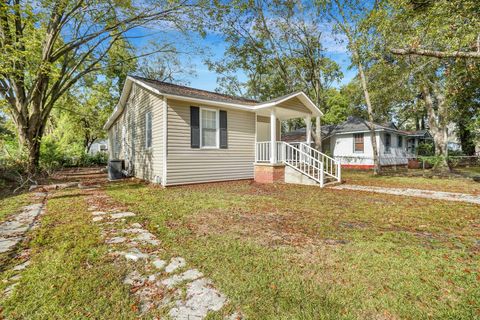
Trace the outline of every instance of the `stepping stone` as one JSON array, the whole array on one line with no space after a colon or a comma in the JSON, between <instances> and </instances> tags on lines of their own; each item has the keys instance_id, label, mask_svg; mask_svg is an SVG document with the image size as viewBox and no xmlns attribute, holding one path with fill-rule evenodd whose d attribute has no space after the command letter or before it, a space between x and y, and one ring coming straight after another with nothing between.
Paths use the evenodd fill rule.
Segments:
<instances>
[{"instance_id":1,"label":"stepping stone","mask_svg":"<svg viewBox=\"0 0 480 320\"><path fill-rule=\"evenodd\" d=\"M130 228L128 229L122 229L121 231L125 233L147 233L148 231L142 228Z\"/></svg>"},{"instance_id":2,"label":"stepping stone","mask_svg":"<svg viewBox=\"0 0 480 320\"><path fill-rule=\"evenodd\" d=\"M108 244L115 244L122 243L128 240L126 239L128 238L122 237L112 237L114 238L107 239L105 242Z\"/></svg>"},{"instance_id":3,"label":"stepping stone","mask_svg":"<svg viewBox=\"0 0 480 320\"><path fill-rule=\"evenodd\" d=\"M139 223L134 223L130 225L132 226L130 227L135 228L142 228L142 225Z\"/></svg>"},{"instance_id":4,"label":"stepping stone","mask_svg":"<svg viewBox=\"0 0 480 320\"><path fill-rule=\"evenodd\" d=\"M47 195L47 193L43 192L35 192L33 195L36 197L46 197Z\"/></svg>"},{"instance_id":5,"label":"stepping stone","mask_svg":"<svg viewBox=\"0 0 480 320\"><path fill-rule=\"evenodd\" d=\"M144 284L145 282L145 278L141 276L141 274L136 270L129 273L124 280L123 283L126 284L134 286L140 286Z\"/></svg>"},{"instance_id":6,"label":"stepping stone","mask_svg":"<svg viewBox=\"0 0 480 320\"><path fill-rule=\"evenodd\" d=\"M12 238L0 238L0 253L3 253L9 251L19 243L23 238L21 237L16 237Z\"/></svg>"},{"instance_id":7,"label":"stepping stone","mask_svg":"<svg viewBox=\"0 0 480 320\"><path fill-rule=\"evenodd\" d=\"M11 270L16 271L21 271L25 269L29 264L30 266L30 261L28 260L23 263L16 266Z\"/></svg>"},{"instance_id":8,"label":"stepping stone","mask_svg":"<svg viewBox=\"0 0 480 320\"><path fill-rule=\"evenodd\" d=\"M181 283L185 281L188 281L195 280L203 276L201 272L196 269L192 269L186 271L179 275L175 275L169 278L163 280L161 283L163 285L170 289Z\"/></svg>"},{"instance_id":9,"label":"stepping stone","mask_svg":"<svg viewBox=\"0 0 480 320\"><path fill-rule=\"evenodd\" d=\"M93 214L91 215L97 216L104 215L108 213L101 211L95 211L91 213Z\"/></svg>"},{"instance_id":10,"label":"stepping stone","mask_svg":"<svg viewBox=\"0 0 480 320\"><path fill-rule=\"evenodd\" d=\"M165 270L167 273L171 273L180 268L184 267L186 264L186 262L184 258L180 257L174 257L176 258L172 258L169 264L165 269Z\"/></svg>"},{"instance_id":11,"label":"stepping stone","mask_svg":"<svg viewBox=\"0 0 480 320\"><path fill-rule=\"evenodd\" d=\"M120 219L122 218L135 216L135 213L131 212L121 212L117 213L114 213L109 216L113 219Z\"/></svg>"},{"instance_id":12,"label":"stepping stone","mask_svg":"<svg viewBox=\"0 0 480 320\"><path fill-rule=\"evenodd\" d=\"M19 233L23 233L27 231L29 226L24 223L17 221L13 220L15 221L7 221L0 225L0 236L5 237L13 236L14 235Z\"/></svg>"},{"instance_id":13,"label":"stepping stone","mask_svg":"<svg viewBox=\"0 0 480 320\"><path fill-rule=\"evenodd\" d=\"M124 252L120 253L123 254L126 259L129 260L137 261L141 259L146 259L150 256L149 255L141 252L137 249L132 249L132 250L128 252Z\"/></svg>"},{"instance_id":14,"label":"stepping stone","mask_svg":"<svg viewBox=\"0 0 480 320\"><path fill-rule=\"evenodd\" d=\"M103 220L105 218L101 216L96 216L92 218L93 222L98 222Z\"/></svg>"},{"instance_id":15,"label":"stepping stone","mask_svg":"<svg viewBox=\"0 0 480 320\"><path fill-rule=\"evenodd\" d=\"M159 245L160 243L160 241L156 239L156 237L152 234L148 232L146 232L139 234L135 239L135 240L153 245Z\"/></svg>"},{"instance_id":16,"label":"stepping stone","mask_svg":"<svg viewBox=\"0 0 480 320\"><path fill-rule=\"evenodd\" d=\"M218 311L223 307L226 302L226 297L213 288L212 283L207 279L203 278L194 281L188 284L186 292L186 299L177 301L175 307L170 310L169 316L175 319L183 319L187 320L192 319L203 319L212 311Z\"/></svg>"},{"instance_id":17,"label":"stepping stone","mask_svg":"<svg viewBox=\"0 0 480 320\"><path fill-rule=\"evenodd\" d=\"M160 259L156 259L151 263L155 266L154 267L160 270L164 268L166 264L166 261Z\"/></svg>"},{"instance_id":18,"label":"stepping stone","mask_svg":"<svg viewBox=\"0 0 480 320\"><path fill-rule=\"evenodd\" d=\"M19 283L17 282L18 283L14 283L7 287L4 291L4 295L8 297L10 295L11 295L14 289Z\"/></svg>"}]
</instances>

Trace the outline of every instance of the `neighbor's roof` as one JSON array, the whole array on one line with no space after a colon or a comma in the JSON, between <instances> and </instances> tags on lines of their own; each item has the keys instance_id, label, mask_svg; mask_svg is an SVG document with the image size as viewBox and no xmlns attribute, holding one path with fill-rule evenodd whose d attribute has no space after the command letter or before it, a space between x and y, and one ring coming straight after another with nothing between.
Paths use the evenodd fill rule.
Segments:
<instances>
[{"instance_id":1,"label":"neighbor's roof","mask_svg":"<svg viewBox=\"0 0 480 320\"><path fill-rule=\"evenodd\" d=\"M369 125L372 123L361 118L350 116L347 120L340 124L336 125L325 125L321 127L322 137L323 139L335 134L354 133L366 132L370 131ZM393 124L383 125L373 123L375 131L387 131L405 135L408 136L417 136L421 137L426 136L430 136L428 130L411 131L399 130ZM300 141L306 141L306 128L301 128L290 132L282 134L282 140L287 142ZM312 128L312 135L314 131Z\"/></svg>"},{"instance_id":2,"label":"neighbor's roof","mask_svg":"<svg viewBox=\"0 0 480 320\"><path fill-rule=\"evenodd\" d=\"M160 92L164 94L195 98L216 101L220 101L230 103L236 103L248 105L255 105L259 103L257 100L250 99L223 94L215 92L192 88L190 87L174 84L156 80L149 79L137 76L131 76L132 78L146 83Z\"/></svg>"}]
</instances>

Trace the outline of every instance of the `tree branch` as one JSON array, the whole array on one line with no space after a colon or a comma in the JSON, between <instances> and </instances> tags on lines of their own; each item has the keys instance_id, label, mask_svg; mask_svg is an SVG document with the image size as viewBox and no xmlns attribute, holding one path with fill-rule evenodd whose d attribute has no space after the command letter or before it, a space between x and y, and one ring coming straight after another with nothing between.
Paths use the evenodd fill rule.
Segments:
<instances>
[{"instance_id":1,"label":"tree branch","mask_svg":"<svg viewBox=\"0 0 480 320\"><path fill-rule=\"evenodd\" d=\"M480 52L457 51L453 52L439 51L435 50L431 50L416 48L407 48L403 49L393 48L389 51L396 55L409 55L424 56L436 58L440 59L449 58L471 58L480 59Z\"/></svg>"}]
</instances>

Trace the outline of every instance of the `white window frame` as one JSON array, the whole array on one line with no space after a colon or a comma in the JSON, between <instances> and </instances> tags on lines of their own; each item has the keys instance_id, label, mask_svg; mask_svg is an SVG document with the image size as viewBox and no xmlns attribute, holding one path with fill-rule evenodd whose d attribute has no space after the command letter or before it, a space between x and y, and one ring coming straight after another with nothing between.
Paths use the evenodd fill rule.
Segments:
<instances>
[{"instance_id":1,"label":"white window frame","mask_svg":"<svg viewBox=\"0 0 480 320\"><path fill-rule=\"evenodd\" d=\"M153 123L152 113L151 111L147 111L145 114L145 149L147 150L151 150L153 146L153 127L152 129ZM150 117L150 144L152 145L148 146L148 117Z\"/></svg>"},{"instance_id":2,"label":"white window frame","mask_svg":"<svg viewBox=\"0 0 480 320\"><path fill-rule=\"evenodd\" d=\"M365 151L365 134L362 132L358 132L360 133L353 133L353 152L356 154L363 154ZM363 145L363 150L361 151L356 151L355 146L356 144L355 139L355 135L362 135Z\"/></svg>"},{"instance_id":3,"label":"white window frame","mask_svg":"<svg viewBox=\"0 0 480 320\"><path fill-rule=\"evenodd\" d=\"M199 117L200 137L200 148L203 149L220 149L219 143L220 137L220 131L219 114L219 110L217 109L202 107L200 107ZM203 137L202 112L203 110L207 111L211 111L215 112L216 122L216 145L214 146L204 146L203 143Z\"/></svg>"}]
</instances>

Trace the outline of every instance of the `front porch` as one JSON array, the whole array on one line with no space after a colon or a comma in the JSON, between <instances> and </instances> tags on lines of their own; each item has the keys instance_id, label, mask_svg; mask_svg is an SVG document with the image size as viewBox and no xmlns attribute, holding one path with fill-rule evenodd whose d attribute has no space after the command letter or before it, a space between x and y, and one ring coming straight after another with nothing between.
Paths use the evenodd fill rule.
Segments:
<instances>
[{"instance_id":1,"label":"front porch","mask_svg":"<svg viewBox=\"0 0 480 320\"><path fill-rule=\"evenodd\" d=\"M316 184L323 187L327 180L340 181L340 164L326 155L310 147L312 138L312 118L323 116L320 111L303 92L271 101L267 107L257 110L256 115L255 177L255 181L263 183L286 182L305 184ZM281 141L281 122L297 118L304 119L306 126L305 143L299 143L291 144Z\"/></svg>"}]
</instances>

